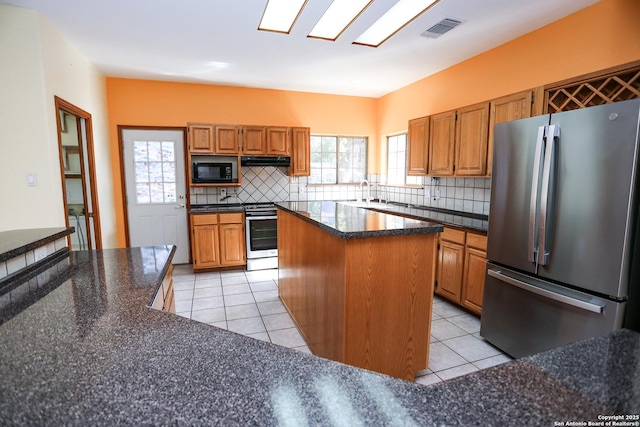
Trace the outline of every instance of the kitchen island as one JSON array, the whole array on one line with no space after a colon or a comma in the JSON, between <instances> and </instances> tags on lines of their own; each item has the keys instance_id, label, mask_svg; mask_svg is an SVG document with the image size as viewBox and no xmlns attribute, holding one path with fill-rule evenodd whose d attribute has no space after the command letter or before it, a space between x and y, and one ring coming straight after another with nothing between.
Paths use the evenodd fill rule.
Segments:
<instances>
[{"instance_id":1,"label":"kitchen island","mask_svg":"<svg viewBox=\"0 0 640 427\"><path fill-rule=\"evenodd\" d=\"M427 368L437 235L444 228L440 225L373 211L330 201L278 203L278 224L279 295L314 355L413 381L417 371Z\"/></svg>"},{"instance_id":2,"label":"kitchen island","mask_svg":"<svg viewBox=\"0 0 640 427\"><path fill-rule=\"evenodd\" d=\"M598 421L599 416L640 414L640 334L625 330L491 368L432 386L424 386L323 359L237 334L149 307L170 265L173 247L150 247L71 253L69 257L70 276L59 276L51 281L47 295L24 290L21 295L32 300L0 323L0 425L257 425L262 426L285 425L553 425L554 421Z\"/></svg>"}]
</instances>

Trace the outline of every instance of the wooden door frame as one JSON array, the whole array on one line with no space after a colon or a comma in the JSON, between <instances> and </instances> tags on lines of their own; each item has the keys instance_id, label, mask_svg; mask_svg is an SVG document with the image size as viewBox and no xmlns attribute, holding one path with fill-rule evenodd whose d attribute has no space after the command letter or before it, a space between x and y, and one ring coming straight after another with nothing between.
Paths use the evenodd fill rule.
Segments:
<instances>
[{"instance_id":1,"label":"wooden door frame","mask_svg":"<svg viewBox=\"0 0 640 427\"><path fill-rule=\"evenodd\" d=\"M123 131L127 130L174 131L182 131L183 135L184 165L185 175L187 175L188 168L187 141L187 127L163 126L120 125L117 125L117 127L120 161L120 171L122 198L122 205L124 217L125 241L126 247L130 247L130 241L128 217L128 204L126 186L126 180L124 158L124 146ZM190 197L189 184L190 180L188 176L185 176L185 201L187 212L190 206ZM187 213L187 229L190 230L190 218ZM191 254L189 250L189 261L191 264ZM189 235L189 241L191 240Z\"/></svg>"},{"instance_id":2,"label":"wooden door frame","mask_svg":"<svg viewBox=\"0 0 640 427\"><path fill-rule=\"evenodd\" d=\"M81 169L83 176L83 183L82 188L85 205L87 202L87 197L84 176L85 172L89 174L91 196L92 212L88 213L93 219L93 237L95 241L95 246L97 250L102 249L102 240L100 214L95 169L95 162L93 136L92 118L91 114L84 110L57 96L54 96L54 100L56 115L57 134L60 170L63 194L65 224L69 228L68 207L66 196L66 186L62 147L62 125L60 119L60 111L66 112L85 120L87 152L85 154L82 145L79 140L79 146L81 157ZM86 154L89 167L89 171L84 171L84 155ZM81 135L81 122L77 121L78 135ZM71 237L67 236L68 244L71 248ZM91 250L91 245L88 238L88 249ZM89 236L89 230L87 230L87 236Z\"/></svg>"}]
</instances>

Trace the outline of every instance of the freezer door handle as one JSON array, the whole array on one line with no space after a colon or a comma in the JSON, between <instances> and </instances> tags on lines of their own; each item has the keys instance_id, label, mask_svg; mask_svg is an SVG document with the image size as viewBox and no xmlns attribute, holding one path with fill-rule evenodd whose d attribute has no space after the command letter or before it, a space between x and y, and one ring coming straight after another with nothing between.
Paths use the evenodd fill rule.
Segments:
<instances>
[{"instance_id":1,"label":"freezer door handle","mask_svg":"<svg viewBox=\"0 0 640 427\"><path fill-rule=\"evenodd\" d=\"M488 269L486 274L499 280L527 291L540 295L547 298L595 313L602 313L604 309L604 306L584 301L568 296L560 294L534 286L530 284L504 274L500 271Z\"/></svg>"},{"instance_id":2,"label":"freezer door handle","mask_svg":"<svg viewBox=\"0 0 640 427\"><path fill-rule=\"evenodd\" d=\"M549 205L553 206L555 195L551 193L555 187L551 180L551 176L555 152L555 146L556 140L560 135L560 128L556 125L551 125L547 127L546 143L540 201L540 210L538 246L538 255L537 257L538 265L546 265L549 257L548 240L549 225L548 217Z\"/></svg>"},{"instance_id":3,"label":"freezer door handle","mask_svg":"<svg viewBox=\"0 0 640 427\"><path fill-rule=\"evenodd\" d=\"M536 261L537 246L537 225L538 190L540 186L540 168L542 161L544 137L546 128L546 126L540 126L538 129L538 133L536 141L535 157L532 178L529 217L528 250L528 261L535 263Z\"/></svg>"}]
</instances>

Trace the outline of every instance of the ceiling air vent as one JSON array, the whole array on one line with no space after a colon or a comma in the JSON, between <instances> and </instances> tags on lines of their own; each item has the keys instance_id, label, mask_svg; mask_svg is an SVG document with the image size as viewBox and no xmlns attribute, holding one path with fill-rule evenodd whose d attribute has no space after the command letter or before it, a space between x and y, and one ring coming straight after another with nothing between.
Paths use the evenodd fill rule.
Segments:
<instances>
[{"instance_id":1,"label":"ceiling air vent","mask_svg":"<svg viewBox=\"0 0 640 427\"><path fill-rule=\"evenodd\" d=\"M436 38L458 26L464 22L459 20L449 18L445 18L440 21L434 25L423 32L421 36L429 38Z\"/></svg>"}]
</instances>

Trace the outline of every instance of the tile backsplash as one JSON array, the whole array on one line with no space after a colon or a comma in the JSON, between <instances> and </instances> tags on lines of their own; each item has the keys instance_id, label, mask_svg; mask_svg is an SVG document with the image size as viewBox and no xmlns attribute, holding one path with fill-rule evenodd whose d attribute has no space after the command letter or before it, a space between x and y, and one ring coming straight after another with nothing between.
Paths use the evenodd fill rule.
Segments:
<instances>
[{"instance_id":1,"label":"tile backsplash","mask_svg":"<svg viewBox=\"0 0 640 427\"><path fill-rule=\"evenodd\" d=\"M221 188L200 187L190 189L191 204L209 204L248 203L278 201L336 200L353 200L364 197L358 184L342 185L308 185L308 177L287 177L285 168L268 166L266 167L242 167L242 187L226 187L228 198L222 201ZM369 174L372 198L410 204L435 207L458 211L488 215L490 196L490 178L439 178L423 177L422 188L395 187L382 185L378 174ZM366 196L366 185L363 190Z\"/></svg>"}]
</instances>

